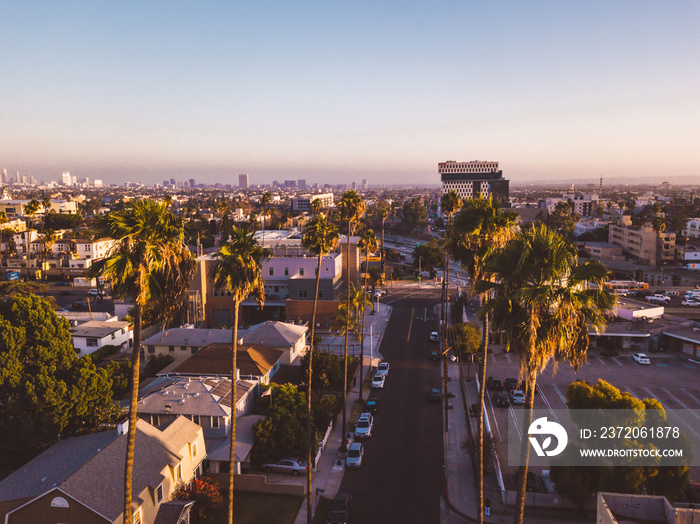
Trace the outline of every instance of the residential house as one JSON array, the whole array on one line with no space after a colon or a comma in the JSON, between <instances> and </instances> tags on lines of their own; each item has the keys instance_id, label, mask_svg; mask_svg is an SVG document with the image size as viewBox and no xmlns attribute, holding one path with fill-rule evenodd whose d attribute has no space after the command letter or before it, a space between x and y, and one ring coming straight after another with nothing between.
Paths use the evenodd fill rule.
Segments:
<instances>
[{"instance_id":1,"label":"residential house","mask_svg":"<svg viewBox=\"0 0 700 524\"><path fill-rule=\"evenodd\" d=\"M250 327L242 336L241 339L244 344L256 344L285 350L279 362L282 364L290 364L307 352L307 343L306 338L309 328L305 326L281 322L267 321Z\"/></svg>"},{"instance_id":2,"label":"residential house","mask_svg":"<svg viewBox=\"0 0 700 524\"><path fill-rule=\"evenodd\" d=\"M141 342L145 357L164 355L171 355L178 363L196 353L201 349L214 343L231 344L232 340L232 330L227 329L172 328L158 333ZM239 330L239 337L244 332Z\"/></svg>"},{"instance_id":3,"label":"residential house","mask_svg":"<svg viewBox=\"0 0 700 524\"><path fill-rule=\"evenodd\" d=\"M57 522L64 524L121 524L123 520L124 459L126 451L126 422L116 429L62 440L0 482L0 516L6 524ZM173 515L180 507L180 516L170 522L187 522L188 504L169 503L175 489L203 473L202 462L207 452L202 428L185 417L178 417L159 429L141 420L137 421L133 481L133 507L135 523L152 523L162 520L163 514Z\"/></svg>"},{"instance_id":4,"label":"residential house","mask_svg":"<svg viewBox=\"0 0 700 524\"><path fill-rule=\"evenodd\" d=\"M92 353L97 350L105 346L110 345L119 346L122 351L133 346L133 333L128 322L120 321L106 321L92 320L71 328L71 337L73 345L77 353L81 356Z\"/></svg>"}]
</instances>

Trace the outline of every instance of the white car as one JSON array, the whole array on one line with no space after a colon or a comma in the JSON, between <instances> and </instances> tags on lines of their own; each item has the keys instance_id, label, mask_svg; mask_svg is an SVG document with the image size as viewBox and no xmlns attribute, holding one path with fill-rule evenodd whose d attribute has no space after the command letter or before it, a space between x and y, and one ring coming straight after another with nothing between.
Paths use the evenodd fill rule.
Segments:
<instances>
[{"instance_id":1,"label":"white car","mask_svg":"<svg viewBox=\"0 0 700 524\"><path fill-rule=\"evenodd\" d=\"M700 305L700 297L696 298L698 299L687 299L682 301L681 304L684 306L695 307L699 307Z\"/></svg>"},{"instance_id":2,"label":"white car","mask_svg":"<svg viewBox=\"0 0 700 524\"><path fill-rule=\"evenodd\" d=\"M633 360L635 360L638 364L643 365L648 365L650 364L650 360L645 353L634 353L632 356Z\"/></svg>"},{"instance_id":3,"label":"white car","mask_svg":"<svg viewBox=\"0 0 700 524\"><path fill-rule=\"evenodd\" d=\"M380 362L377 368L376 375L380 375L388 376L390 366L388 362Z\"/></svg>"},{"instance_id":4,"label":"white car","mask_svg":"<svg viewBox=\"0 0 700 524\"><path fill-rule=\"evenodd\" d=\"M435 331L432 331L430 335L430 341L435 342L439 342L440 338L439 337L439 333Z\"/></svg>"},{"instance_id":5,"label":"white car","mask_svg":"<svg viewBox=\"0 0 700 524\"><path fill-rule=\"evenodd\" d=\"M355 429L355 438L368 438L372 436L373 426L373 416L368 413L362 413L356 424Z\"/></svg>"},{"instance_id":6,"label":"white car","mask_svg":"<svg viewBox=\"0 0 700 524\"><path fill-rule=\"evenodd\" d=\"M354 442L349 446L346 461L346 468L357 468L361 467L364 453L363 445L360 443Z\"/></svg>"},{"instance_id":7,"label":"white car","mask_svg":"<svg viewBox=\"0 0 700 524\"><path fill-rule=\"evenodd\" d=\"M385 291L381 289L377 289L374 294L375 299L376 298L380 298L386 294L386 292Z\"/></svg>"},{"instance_id":8,"label":"white car","mask_svg":"<svg viewBox=\"0 0 700 524\"><path fill-rule=\"evenodd\" d=\"M371 384L371 388L374 389L382 389L384 388L386 375L379 374L375 374L375 375L372 380Z\"/></svg>"}]
</instances>

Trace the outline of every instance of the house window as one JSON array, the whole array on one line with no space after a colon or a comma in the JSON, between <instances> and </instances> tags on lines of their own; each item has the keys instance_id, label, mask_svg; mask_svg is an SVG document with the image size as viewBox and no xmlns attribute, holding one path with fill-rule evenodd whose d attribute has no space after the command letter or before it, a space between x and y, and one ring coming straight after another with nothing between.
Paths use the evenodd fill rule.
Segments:
<instances>
[{"instance_id":1,"label":"house window","mask_svg":"<svg viewBox=\"0 0 700 524\"><path fill-rule=\"evenodd\" d=\"M269 270L269 274L270 276L274 276L274 268L270 267Z\"/></svg>"},{"instance_id":2,"label":"house window","mask_svg":"<svg viewBox=\"0 0 700 524\"><path fill-rule=\"evenodd\" d=\"M195 354L199 349L197 346L193 346L192 348L191 346L191 354Z\"/></svg>"},{"instance_id":3,"label":"house window","mask_svg":"<svg viewBox=\"0 0 700 524\"><path fill-rule=\"evenodd\" d=\"M299 269L299 274L300 276L304 276L304 268L302 267L300 268Z\"/></svg>"},{"instance_id":4,"label":"house window","mask_svg":"<svg viewBox=\"0 0 700 524\"><path fill-rule=\"evenodd\" d=\"M111 336L112 339L115 339L116 338L116 334L114 333L112 333Z\"/></svg>"},{"instance_id":5,"label":"house window","mask_svg":"<svg viewBox=\"0 0 700 524\"><path fill-rule=\"evenodd\" d=\"M197 424L199 425L200 423L200 419L199 415L193 415L192 417L192 421Z\"/></svg>"},{"instance_id":6,"label":"house window","mask_svg":"<svg viewBox=\"0 0 700 524\"><path fill-rule=\"evenodd\" d=\"M304 289L300 289L299 291L298 289L298 298L308 298L308 290Z\"/></svg>"},{"instance_id":7,"label":"house window","mask_svg":"<svg viewBox=\"0 0 700 524\"><path fill-rule=\"evenodd\" d=\"M159 415L155 414L153 415L151 415L151 424L155 426L159 426L160 424L160 422Z\"/></svg>"},{"instance_id":8,"label":"house window","mask_svg":"<svg viewBox=\"0 0 700 524\"><path fill-rule=\"evenodd\" d=\"M286 267L284 269L284 276L288 276L289 274L289 269L290 268Z\"/></svg>"},{"instance_id":9,"label":"house window","mask_svg":"<svg viewBox=\"0 0 700 524\"><path fill-rule=\"evenodd\" d=\"M87 338L86 341L86 346L89 347L97 347L98 345L98 340L95 338Z\"/></svg>"},{"instance_id":10,"label":"house window","mask_svg":"<svg viewBox=\"0 0 700 524\"><path fill-rule=\"evenodd\" d=\"M155 353L155 346L153 345L148 345L148 353Z\"/></svg>"},{"instance_id":11,"label":"house window","mask_svg":"<svg viewBox=\"0 0 700 524\"><path fill-rule=\"evenodd\" d=\"M176 481L180 481L182 478L182 465L181 463L177 465L176 472Z\"/></svg>"},{"instance_id":12,"label":"house window","mask_svg":"<svg viewBox=\"0 0 700 524\"><path fill-rule=\"evenodd\" d=\"M157 504L161 503L164 497L163 494L163 484L161 483L156 490L156 502Z\"/></svg>"},{"instance_id":13,"label":"house window","mask_svg":"<svg viewBox=\"0 0 700 524\"><path fill-rule=\"evenodd\" d=\"M211 427L215 429L218 429L219 427L219 417L216 417L212 416L211 419Z\"/></svg>"},{"instance_id":14,"label":"house window","mask_svg":"<svg viewBox=\"0 0 700 524\"><path fill-rule=\"evenodd\" d=\"M174 345L170 345L169 347L169 351L172 352L176 351L175 350L175 346Z\"/></svg>"},{"instance_id":15,"label":"house window","mask_svg":"<svg viewBox=\"0 0 700 524\"><path fill-rule=\"evenodd\" d=\"M322 289L319 289L318 293L318 297L319 299L323 299L324 297L324 293Z\"/></svg>"},{"instance_id":16,"label":"house window","mask_svg":"<svg viewBox=\"0 0 700 524\"><path fill-rule=\"evenodd\" d=\"M181 346L181 351L185 351L187 350L187 346Z\"/></svg>"},{"instance_id":17,"label":"house window","mask_svg":"<svg viewBox=\"0 0 700 524\"><path fill-rule=\"evenodd\" d=\"M192 444L192 459L196 458L197 456L197 444L196 442Z\"/></svg>"}]
</instances>

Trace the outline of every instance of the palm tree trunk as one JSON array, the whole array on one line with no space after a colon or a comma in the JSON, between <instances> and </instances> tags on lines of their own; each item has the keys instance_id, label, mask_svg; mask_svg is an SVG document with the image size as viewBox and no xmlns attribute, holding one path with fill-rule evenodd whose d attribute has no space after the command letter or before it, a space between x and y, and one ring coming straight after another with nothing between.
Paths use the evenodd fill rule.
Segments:
<instances>
[{"instance_id":1,"label":"palm tree trunk","mask_svg":"<svg viewBox=\"0 0 700 524\"><path fill-rule=\"evenodd\" d=\"M312 361L314 345L315 325L318 295L319 291L322 259L322 255L318 254L318 268L316 278L316 284L312 314L311 339L308 364L307 405L307 524L311 524L313 519L312 505L311 459L312 447L311 443L312 433L312 408L311 402L312 390Z\"/></svg>"},{"instance_id":2,"label":"palm tree trunk","mask_svg":"<svg viewBox=\"0 0 700 524\"><path fill-rule=\"evenodd\" d=\"M232 390L231 409L231 424L230 443L229 490L228 513L228 524L233 524L234 477L235 465L236 421L236 410L237 400L236 395L237 391L236 382L237 356L237 328L238 322L240 301L236 298L234 298L232 335L232 363L231 386Z\"/></svg>"},{"instance_id":3,"label":"palm tree trunk","mask_svg":"<svg viewBox=\"0 0 700 524\"><path fill-rule=\"evenodd\" d=\"M349 283L350 278L349 269L349 260L350 256L349 252L350 246L351 227L349 222L348 227L348 235L346 245L346 307L347 309L345 333L344 356L344 376L343 399L343 405L342 409L343 413L342 428L342 437L341 452L345 453L347 451L346 422L347 415L346 411L347 397L347 384L348 364L347 366L348 352L349 322L350 318L350 306Z\"/></svg>"},{"instance_id":4,"label":"palm tree trunk","mask_svg":"<svg viewBox=\"0 0 700 524\"><path fill-rule=\"evenodd\" d=\"M368 265L368 257L369 253L367 250L366 255L365 265L366 264L365 270L365 274L363 290L362 313L362 329L360 357L360 381L359 398L361 402L363 399L363 371L364 357L365 323L365 313L366 309L365 305L365 301L367 293Z\"/></svg>"},{"instance_id":5,"label":"palm tree trunk","mask_svg":"<svg viewBox=\"0 0 700 524\"><path fill-rule=\"evenodd\" d=\"M489 324L488 313L483 318L483 359L482 363L479 405L479 413L478 436L479 441L478 468L479 477L478 480L478 506L479 524L483 524L483 517L484 510L483 506L484 500L484 411L486 380L486 373L488 349L488 334Z\"/></svg>"},{"instance_id":6,"label":"palm tree trunk","mask_svg":"<svg viewBox=\"0 0 700 524\"><path fill-rule=\"evenodd\" d=\"M386 289L386 282L385 265L384 242L384 236L385 220L382 220L382 224L381 257L381 268L382 278L384 278L385 286L385 291Z\"/></svg>"},{"instance_id":7,"label":"palm tree trunk","mask_svg":"<svg viewBox=\"0 0 700 524\"><path fill-rule=\"evenodd\" d=\"M137 405L138 399L140 372L140 349L142 333L142 306L140 298L141 290L141 276L144 270L140 268L136 293L136 303L134 309L134 336L131 362L132 360L132 378L128 428L127 433L127 444L125 460L124 477L124 497L123 520L124 524L131 524L132 520L132 490L136 426L138 418Z\"/></svg>"},{"instance_id":8,"label":"palm tree trunk","mask_svg":"<svg viewBox=\"0 0 700 524\"><path fill-rule=\"evenodd\" d=\"M526 435L523 435L521 446L521 456L523 459L523 464L519 469L519 482L517 500L517 506L514 521L515 524L523 524L528 471L530 447L529 440ZM537 375L536 370L530 370L526 382L528 388L525 407L526 413L522 429L529 428L532 423L533 413L534 399Z\"/></svg>"}]
</instances>

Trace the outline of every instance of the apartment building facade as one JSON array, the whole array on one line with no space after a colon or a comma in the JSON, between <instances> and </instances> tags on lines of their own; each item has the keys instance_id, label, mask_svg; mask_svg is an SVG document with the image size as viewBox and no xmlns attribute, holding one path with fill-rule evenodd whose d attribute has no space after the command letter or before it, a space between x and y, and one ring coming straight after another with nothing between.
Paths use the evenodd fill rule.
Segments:
<instances>
[{"instance_id":1,"label":"apartment building facade","mask_svg":"<svg viewBox=\"0 0 700 524\"><path fill-rule=\"evenodd\" d=\"M652 226L633 227L628 225L611 225L609 227L609 243L621 247L624 253L648 265L655 266L675 260L675 244L676 236L674 232L657 233Z\"/></svg>"},{"instance_id":2,"label":"apartment building facade","mask_svg":"<svg viewBox=\"0 0 700 524\"><path fill-rule=\"evenodd\" d=\"M491 197L495 200L499 200L503 206L509 206L509 180L504 179L498 162L484 161L478 161L466 162L449 161L438 163L438 171L440 175L442 184L442 196L453 190L463 199L473 198L480 195L486 198Z\"/></svg>"}]
</instances>

